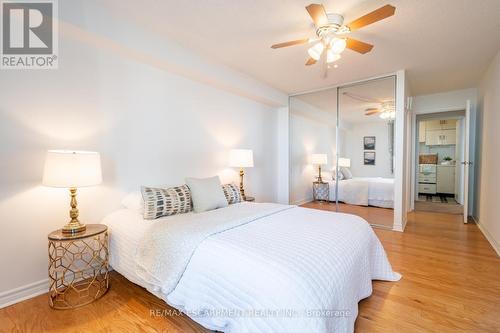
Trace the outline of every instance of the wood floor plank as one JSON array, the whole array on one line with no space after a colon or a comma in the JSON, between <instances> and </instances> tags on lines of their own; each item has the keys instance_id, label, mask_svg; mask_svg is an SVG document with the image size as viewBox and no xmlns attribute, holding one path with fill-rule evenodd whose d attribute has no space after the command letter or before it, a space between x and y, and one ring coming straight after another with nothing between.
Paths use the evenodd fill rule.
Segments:
<instances>
[{"instance_id":1,"label":"wood floor plank","mask_svg":"<svg viewBox=\"0 0 500 333\"><path fill-rule=\"evenodd\" d=\"M405 232L401 233L380 229L374 229L385 248L394 269L402 274L403 278L397 282L373 281L373 295L360 302L355 331L361 333L440 332L500 332L500 260L475 224L463 224L460 215L425 212L411 213ZM48 305L47 295L42 295L0 310L0 332L52 332L170 332L174 333L189 332L209 332L186 316L182 315L142 288L130 282L116 272L111 272L111 289L102 299L76 310L52 310ZM330 206L307 204L311 208L331 210ZM366 217L374 212L365 212ZM362 206L355 210L362 211Z\"/></svg>"}]
</instances>

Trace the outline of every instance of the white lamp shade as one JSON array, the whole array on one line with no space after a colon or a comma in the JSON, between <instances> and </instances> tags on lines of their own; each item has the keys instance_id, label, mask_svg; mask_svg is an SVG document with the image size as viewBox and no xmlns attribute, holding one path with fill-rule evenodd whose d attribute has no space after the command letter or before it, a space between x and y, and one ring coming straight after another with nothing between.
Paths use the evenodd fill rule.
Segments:
<instances>
[{"instance_id":1,"label":"white lamp shade","mask_svg":"<svg viewBox=\"0 0 500 333\"><path fill-rule=\"evenodd\" d=\"M252 167L254 166L253 155L253 151L249 149L233 149L230 151L229 162L230 167L237 167L239 168Z\"/></svg>"},{"instance_id":2,"label":"white lamp shade","mask_svg":"<svg viewBox=\"0 0 500 333\"><path fill-rule=\"evenodd\" d=\"M48 150L46 157L42 183L46 186L68 188L73 188L97 185L102 182L100 154L96 152L57 150Z\"/></svg>"},{"instance_id":3,"label":"white lamp shade","mask_svg":"<svg viewBox=\"0 0 500 333\"><path fill-rule=\"evenodd\" d=\"M323 165L327 164L327 155L325 154L312 154L312 164L315 165Z\"/></svg>"},{"instance_id":4,"label":"white lamp shade","mask_svg":"<svg viewBox=\"0 0 500 333\"><path fill-rule=\"evenodd\" d=\"M340 168L341 167L350 167L351 165L351 160L348 158L339 158L338 163Z\"/></svg>"}]
</instances>

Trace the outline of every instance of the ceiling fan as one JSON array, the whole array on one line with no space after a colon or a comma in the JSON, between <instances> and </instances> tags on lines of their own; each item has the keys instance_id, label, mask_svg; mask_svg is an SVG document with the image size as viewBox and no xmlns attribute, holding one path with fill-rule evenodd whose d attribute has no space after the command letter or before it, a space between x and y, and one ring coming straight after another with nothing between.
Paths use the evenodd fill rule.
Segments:
<instances>
[{"instance_id":1,"label":"ceiling fan","mask_svg":"<svg viewBox=\"0 0 500 333\"><path fill-rule=\"evenodd\" d=\"M308 49L309 58L305 64L307 66L315 64L320 59L322 55L326 53L325 63L329 64L334 62L341 58L341 53L347 48L362 54L372 51L373 45L345 36L351 32L373 23L394 15L396 7L390 5L386 5L355 20L344 26L344 17L336 13L327 13L322 4L311 4L305 7L315 24L317 37L301 39L275 44L270 47L274 49L309 43L318 42Z\"/></svg>"},{"instance_id":2,"label":"ceiling fan","mask_svg":"<svg viewBox=\"0 0 500 333\"><path fill-rule=\"evenodd\" d=\"M391 120L395 119L395 103L393 99L380 100L378 99L367 97L349 92L343 92L343 96L344 95L362 102L375 103L379 104L379 107L373 107L367 108L364 112L365 116L379 115L380 118L385 119Z\"/></svg>"}]
</instances>

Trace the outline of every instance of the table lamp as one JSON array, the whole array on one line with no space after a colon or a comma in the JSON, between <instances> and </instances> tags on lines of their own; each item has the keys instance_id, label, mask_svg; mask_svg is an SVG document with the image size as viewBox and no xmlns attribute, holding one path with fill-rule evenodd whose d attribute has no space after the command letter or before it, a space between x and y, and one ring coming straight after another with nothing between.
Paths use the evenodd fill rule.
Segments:
<instances>
[{"instance_id":1,"label":"table lamp","mask_svg":"<svg viewBox=\"0 0 500 333\"><path fill-rule=\"evenodd\" d=\"M230 154L229 163L230 167L237 167L241 169L239 173L240 177L240 191L243 199L247 199L244 192L243 180L244 176L244 169L242 168L252 167L254 166L253 155L253 151L249 149L231 149Z\"/></svg>"},{"instance_id":2,"label":"table lamp","mask_svg":"<svg viewBox=\"0 0 500 333\"><path fill-rule=\"evenodd\" d=\"M312 154L312 164L318 166L318 182L322 182L321 171L321 165L326 165L327 163L327 155L325 154Z\"/></svg>"},{"instance_id":3,"label":"table lamp","mask_svg":"<svg viewBox=\"0 0 500 333\"><path fill-rule=\"evenodd\" d=\"M78 220L79 212L77 208L76 193L78 187L86 187L100 184L102 180L100 154L96 152L60 150L49 150L46 155L45 165L44 169L42 182L44 186L63 188L69 188L71 199L70 203L71 209L69 214L71 219L62 229L63 233L72 234L84 231L87 227Z\"/></svg>"}]
</instances>

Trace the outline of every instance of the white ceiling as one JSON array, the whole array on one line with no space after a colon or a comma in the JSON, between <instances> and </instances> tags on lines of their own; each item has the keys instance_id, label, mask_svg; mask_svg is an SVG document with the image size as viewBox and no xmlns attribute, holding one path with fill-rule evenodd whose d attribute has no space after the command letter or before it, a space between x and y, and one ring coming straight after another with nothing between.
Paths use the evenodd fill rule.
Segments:
<instances>
[{"instance_id":1,"label":"white ceiling","mask_svg":"<svg viewBox=\"0 0 500 333\"><path fill-rule=\"evenodd\" d=\"M202 56L221 63L247 74L287 93L294 93L361 79L402 69L407 69L412 92L416 95L476 86L487 66L500 48L500 0L334 0L320 1L328 11L344 14L346 23L387 3L396 6L396 15L352 33L352 37L376 45L371 53L361 55L346 49L337 69L331 69L328 78L322 79L320 65L305 67L307 45L274 50L269 47L273 44L293 39L315 36L312 23L304 7L314 1L288 0L223 0L201 1L144 0L140 2L117 0L106 0L112 11L159 33L167 40L172 40Z\"/></svg>"},{"instance_id":2,"label":"white ceiling","mask_svg":"<svg viewBox=\"0 0 500 333\"><path fill-rule=\"evenodd\" d=\"M344 95L343 93L346 92L373 99L385 101L394 100L395 96L395 81L394 77L390 77L382 79L370 81L359 84L353 85L340 89L339 93L340 99L339 107L340 111L340 119L342 123L355 123L378 122L386 122L376 115L368 116L363 115L367 108L381 107L379 103L372 103L360 101ZM291 98L297 98L310 105L318 109L332 114L336 114L336 106L337 102L336 89L329 89L321 91L296 96Z\"/></svg>"}]
</instances>

